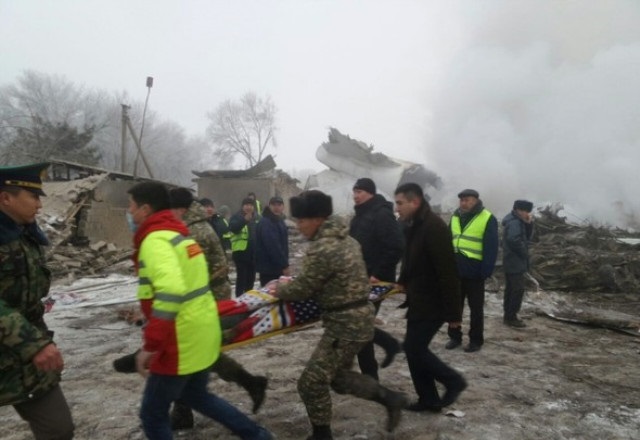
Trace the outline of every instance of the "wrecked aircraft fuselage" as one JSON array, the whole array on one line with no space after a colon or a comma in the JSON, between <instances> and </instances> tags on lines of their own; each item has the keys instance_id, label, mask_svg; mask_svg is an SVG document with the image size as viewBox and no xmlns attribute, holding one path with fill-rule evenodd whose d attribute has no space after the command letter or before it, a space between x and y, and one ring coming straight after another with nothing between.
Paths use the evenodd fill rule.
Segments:
<instances>
[{"instance_id":1,"label":"wrecked aircraft fuselage","mask_svg":"<svg viewBox=\"0 0 640 440\"><path fill-rule=\"evenodd\" d=\"M330 168L308 178L305 189L318 189L331 195L334 203L334 212L339 213L347 213L353 210L352 187L356 180L361 177L368 177L374 180L377 187L377 191L389 200L393 199L393 194L398 185L408 182L413 182L419 184L427 194L432 190L440 189L442 183L440 177L434 172L427 169L421 164L390 157L380 153L374 153L372 147L341 133L336 128L331 128L329 133L328 140L319 146L316 152L316 159Z\"/></svg>"}]
</instances>

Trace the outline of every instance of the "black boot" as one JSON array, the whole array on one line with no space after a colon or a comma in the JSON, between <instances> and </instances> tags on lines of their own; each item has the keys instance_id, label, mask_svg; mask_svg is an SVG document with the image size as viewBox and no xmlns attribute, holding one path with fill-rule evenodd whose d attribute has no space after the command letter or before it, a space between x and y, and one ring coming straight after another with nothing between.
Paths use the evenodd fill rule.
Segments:
<instances>
[{"instance_id":1,"label":"black boot","mask_svg":"<svg viewBox=\"0 0 640 440\"><path fill-rule=\"evenodd\" d=\"M247 390L252 400L253 404L252 410L254 414L258 412L265 398L268 381L267 377L261 376L251 376L247 381L243 383L243 387Z\"/></svg>"},{"instance_id":2,"label":"black boot","mask_svg":"<svg viewBox=\"0 0 640 440\"><path fill-rule=\"evenodd\" d=\"M374 343L382 347L385 351L385 357L381 365L381 368L385 368L389 366L393 361L396 355L402 351L402 346L398 340L388 333L376 328L374 332Z\"/></svg>"},{"instance_id":3,"label":"black boot","mask_svg":"<svg viewBox=\"0 0 640 440\"><path fill-rule=\"evenodd\" d=\"M133 353L119 358L113 361L113 365L114 369L118 372L125 373L133 373L137 372L136 365L136 356L139 351L138 349L137 351Z\"/></svg>"},{"instance_id":4,"label":"black boot","mask_svg":"<svg viewBox=\"0 0 640 440\"><path fill-rule=\"evenodd\" d=\"M268 379L263 376L255 376L246 371L243 366L226 354L221 353L218 359L213 365L211 370L219 375L224 381L236 383L248 392L253 402L253 412L256 413L259 409L264 401Z\"/></svg>"},{"instance_id":5,"label":"black boot","mask_svg":"<svg viewBox=\"0 0 640 440\"><path fill-rule=\"evenodd\" d=\"M178 430L189 429L193 428L194 424L193 413L190 407L179 401L175 401L172 409L170 413L170 417L171 425L172 430Z\"/></svg>"},{"instance_id":6,"label":"black boot","mask_svg":"<svg viewBox=\"0 0 640 440\"><path fill-rule=\"evenodd\" d=\"M385 406L388 414L387 427L387 432L392 432L398 425L401 419L402 411L408 404L408 398L404 393L393 391L381 386L379 391L379 395L375 400Z\"/></svg>"},{"instance_id":7,"label":"black boot","mask_svg":"<svg viewBox=\"0 0 640 440\"><path fill-rule=\"evenodd\" d=\"M312 425L313 431L312 435L305 440L333 440L331 429L330 425Z\"/></svg>"}]
</instances>

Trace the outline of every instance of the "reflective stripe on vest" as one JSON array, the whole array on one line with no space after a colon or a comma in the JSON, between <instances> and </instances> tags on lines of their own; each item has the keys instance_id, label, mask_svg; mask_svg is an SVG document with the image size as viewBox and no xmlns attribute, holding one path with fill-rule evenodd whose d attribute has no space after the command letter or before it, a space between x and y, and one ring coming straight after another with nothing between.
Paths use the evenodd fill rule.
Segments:
<instances>
[{"instance_id":1,"label":"reflective stripe on vest","mask_svg":"<svg viewBox=\"0 0 640 440\"><path fill-rule=\"evenodd\" d=\"M454 252L459 253L470 259L482 260L483 250L483 237L488 222L492 215L487 209L483 209L480 213L475 216L468 222L463 231L461 227L459 215L453 215L451 222L451 230L453 238L453 242Z\"/></svg>"},{"instance_id":2,"label":"reflective stripe on vest","mask_svg":"<svg viewBox=\"0 0 640 440\"><path fill-rule=\"evenodd\" d=\"M233 235L233 233L229 231L227 231L221 236L225 239L229 239L230 240ZM225 217L223 220L228 230L229 227L229 224Z\"/></svg>"},{"instance_id":3,"label":"reflective stripe on vest","mask_svg":"<svg viewBox=\"0 0 640 440\"><path fill-rule=\"evenodd\" d=\"M143 300L153 300L151 314L153 318L170 321L175 333L175 341L169 341L167 347L162 349L167 355L164 360L156 362L156 367L180 375L190 374L210 367L220 354L221 330L216 304L209 286L209 277L206 260L201 248L193 238L183 236L173 231L162 230L151 232L143 241L139 255L139 272L138 299Z\"/></svg>"},{"instance_id":4,"label":"reflective stripe on vest","mask_svg":"<svg viewBox=\"0 0 640 440\"><path fill-rule=\"evenodd\" d=\"M248 246L249 233L247 224L245 225L238 234L233 234L230 239L231 241L231 248L233 252L240 251L245 251Z\"/></svg>"}]
</instances>

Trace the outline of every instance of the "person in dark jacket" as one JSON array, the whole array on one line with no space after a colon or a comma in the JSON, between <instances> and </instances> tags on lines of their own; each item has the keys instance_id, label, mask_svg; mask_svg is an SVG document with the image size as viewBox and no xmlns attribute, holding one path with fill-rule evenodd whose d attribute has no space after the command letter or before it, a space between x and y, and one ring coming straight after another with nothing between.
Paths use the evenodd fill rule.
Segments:
<instances>
[{"instance_id":1,"label":"person in dark jacket","mask_svg":"<svg viewBox=\"0 0 640 440\"><path fill-rule=\"evenodd\" d=\"M393 210L393 204L376 192L375 182L369 178L359 178L353 186L353 195L355 216L351 219L349 234L358 241L361 247L370 283L385 282L395 282L396 276L396 267L402 256L404 245L404 239L400 225L396 219ZM358 362L362 372L378 380L378 364L375 358L374 343L385 349L387 355L382 367L388 366L401 348L399 342L388 333L376 327L374 333L373 341L368 343L358 355ZM375 309L376 315L381 305L381 302L375 302Z\"/></svg>"},{"instance_id":2,"label":"person in dark jacket","mask_svg":"<svg viewBox=\"0 0 640 440\"><path fill-rule=\"evenodd\" d=\"M499 244L497 219L483 205L476 190L466 189L458 193L459 207L454 213L449 224L453 238L453 244L460 281L462 308L466 299L469 305L470 315L469 344L464 348L464 352L475 352L480 350L484 342L484 318L485 280L492 275L497 257ZM450 339L444 348L453 349L462 344L462 327L453 329L449 335Z\"/></svg>"},{"instance_id":3,"label":"person in dark jacket","mask_svg":"<svg viewBox=\"0 0 640 440\"><path fill-rule=\"evenodd\" d=\"M525 290L524 285L524 275L529 269L529 261L528 244L533 232L533 218L531 214L533 203L526 200L515 200L513 210L502 220L503 232L503 266L506 280L503 304L504 314L504 324L516 328L522 328L527 326L517 315L520 310Z\"/></svg>"},{"instance_id":4,"label":"person in dark jacket","mask_svg":"<svg viewBox=\"0 0 640 440\"><path fill-rule=\"evenodd\" d=\"M69 407L59 384L64 364L63 357L53 341L53 332L49 330L43 318L45 308L42 299L48 295L51 279L50 270L46 267L43 247L50 243L36 222L36 213L43 207L40 197L44 195L41 176L48 167L48 162L25 166L0 168L0 406L12 405L21 418L29 424L35 439L72 439L74 435L74 425Z\"/></svg>"},{"instance_id":5,"label":"person in dark jacket","mask_svg":"<svg viewBox=\"0 0 640 440\"><path fill-rule=\"evenodd\" d=\"M208 217L208 221L214 230L220 241L222 246L225 251L231 249L231 244L229 238L229 226L228 222L224 216L217 212L214 202L210 199L206 198L202 198L199 202L205 209Z\"/></svg>"},{"instance_id":6,"label":"person in dark jacket","mask_svg":"<svg viewBox=\"0 0 640 440\"><path fill-rule=\"evenodd\" d=\"M231 233L232 258L235 264L236 270L236 277L235 296L237 297L243 294L245 291L253 289L256 275L255 256L255 227L258 219L257 219L254 200L246 197L242 202L241 209L230 218L229 229Z\"/></svg>"},{"instance_id":7,"label":"person in dark jacket","mask_svg":"<svg viewBox=\"0 0 640 440\"><path fill-rule=\"evenodd\" d=\"M282 198L277 196L271 198L267 207L264 208L262 215L256 226L256 269L259 274L260 280L260 285L263 286L272 280L277 279L282 275L289 276L288 229L283 219L284 203Z\"/></svg>"},{"instance_id":8,"label":"person in dark jacket","mask_svg":"<svg viewBox=\"0 0 640 440\"><path fill-rule=\"evenodd\" d=\"M444 323L448 322L450 328L460 326L462 315L459 286L450 230L445 222L433 212L425 198L421 187L414 183L405 183L395 190L395 201L400 220L406 223L405 235L406 243L398 285L407 294L405 303L407 324L404 348L413 383L419 400L406 408L412 411L426 411L439 412L444 407L453 404L468 384L461 375L438 358L429 348L430 342ZM436 382L443 384L446 390L441 399L436 386Z\"/></svg>"}]
</instances>

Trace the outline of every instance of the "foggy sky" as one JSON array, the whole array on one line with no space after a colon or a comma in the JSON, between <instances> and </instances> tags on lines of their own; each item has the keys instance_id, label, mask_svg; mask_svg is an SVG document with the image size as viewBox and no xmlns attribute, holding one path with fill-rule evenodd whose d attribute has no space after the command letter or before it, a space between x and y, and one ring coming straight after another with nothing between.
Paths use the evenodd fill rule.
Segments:
<instances>
[{"instance_id":1,"label":"foggy sky","mask_svg":"<svg viewBox=\"0 0 640 440\"><path fill-rule=\"evenodd\" d=\"M177 122L191 134L203 134L207 124L206 113L226 99L236 99L249 90L271 97L279 110L277 162L280 169L324 168L315 158L315 150L326 138L329 125L374 146L375 151L424 164L440 174L447 186L434 200L455 205L457 191L468 186L478 189L486 205L500 215L507 212L514 198L529 198L539 205L550 201L564 203L571 220L590 219L617 222L620 217L610 214L614 201L627 212L640 211L638 167L640 156L640 2L633 0L375 1L323 0L257 1L145 1L0 0L0 85L12 84L25 69L64 76L75 84L112 91L126 91L141 102L146 96L145 77L156 78L148 105L162 117Z\"/></svg>"}]
</instances>

